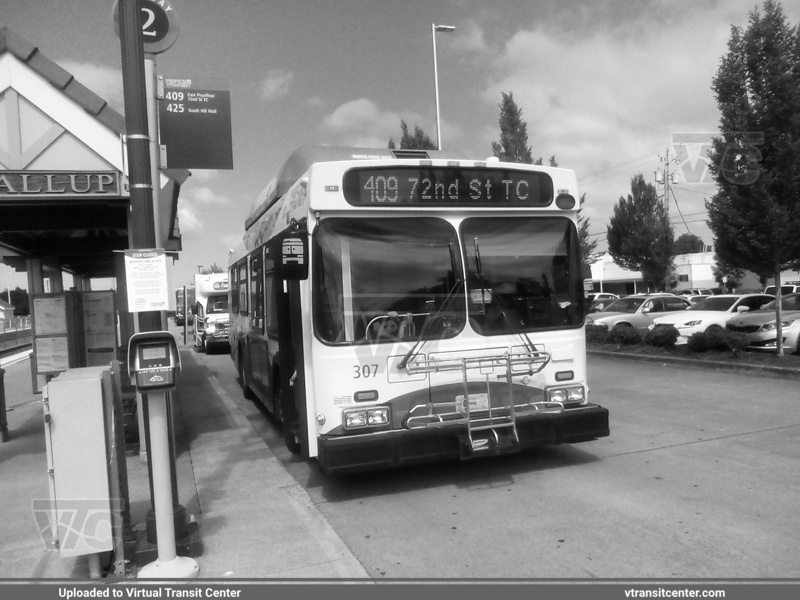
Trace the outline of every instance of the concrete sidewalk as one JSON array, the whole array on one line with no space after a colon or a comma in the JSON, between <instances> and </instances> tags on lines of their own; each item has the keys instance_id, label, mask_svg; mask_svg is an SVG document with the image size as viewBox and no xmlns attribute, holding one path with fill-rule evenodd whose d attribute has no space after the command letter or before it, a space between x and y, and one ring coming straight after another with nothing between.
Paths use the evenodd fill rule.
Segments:
<instances>
[{"instance_id":1,"label":"concrete sidewalk","mask_svg":"<svg viewBox=\"0 0 800 600\"><path fill-rule=\"evenodd\" d=\"M192 350L181 349L183 369L173 404L176 451L176 468L179 502L186 509L191 526L193 542L185 546L198 563L201 578L215 580L234 579L369 579L368 574L311 501L305 491L283 467L211 373L196 360ZM32 511L32 500L49 499L47 466L41 396L31 392L29 359L5 363L5 388L10 440L0 445L0 579L89 578L87 557L66 558L46 549ZM135 447L131 447L127 461L131 520L137 536L134 572L156 557L156 549L146 542L146 516L151 504L146 464Z\"/></svg>"}]
</instances>

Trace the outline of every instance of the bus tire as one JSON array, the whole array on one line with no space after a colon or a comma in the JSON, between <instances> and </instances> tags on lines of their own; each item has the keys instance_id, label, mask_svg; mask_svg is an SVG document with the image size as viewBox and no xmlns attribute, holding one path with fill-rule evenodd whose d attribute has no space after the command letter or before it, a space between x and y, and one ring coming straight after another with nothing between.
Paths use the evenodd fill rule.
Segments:
<instances>
[{"instance_id":1,"label":"bus tire","mask_svg":"<svg viewBox=\"0 0 800 600\"><path fill-rule=\"evenodd\" d=\"M299 423L296 417L296 411L293 406L290 406L290 401L288 397L282 390L278 390L277 397L277 404L279 405L282 418L282 425L285 444L290 453L297 455L301 454L302 449L301 438L299 428Z\"/></svg>"},{"instance_id":2,"label":"bus tire","mask_svg":"<svg viewBox=\"0 0 800 600\"><path fill-rule=\"evenodd\" d=\"M301 455L302 447L299 434L296 427L292 427L284 435L285 442L288 449L292 454L297 455Z\"/></svg>"},{"instance_id":3,"label":"bus tire","mask_svg":"<svg viewBox=\"0 0 800 600\"><path fill-rule=\"evenodd\" d=\"M256 396L249 386L245 376L243 364L241 359L242 355L241 351L239 351L236 362L239 378L240 387L241 387L244 398L250 400L255 400Z\"/></svg>"}]
</instances>

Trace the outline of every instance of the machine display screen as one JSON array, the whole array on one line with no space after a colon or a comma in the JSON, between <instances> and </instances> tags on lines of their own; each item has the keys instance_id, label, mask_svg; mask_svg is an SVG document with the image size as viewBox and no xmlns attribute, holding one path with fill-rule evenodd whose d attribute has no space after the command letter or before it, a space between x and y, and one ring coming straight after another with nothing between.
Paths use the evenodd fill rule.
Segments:
<instances>
[{"instance_id":1,"label":"machine display screen","mask_svg":"<svg viewBox=\"0 0 800 600\"><path fill-rule=\"evenodd\" d=\"M349 204L359 206L389 206L403 205L448 206L460 205L493 207L500 206L547 206L553 202L553 181L547 173L541 172L493 168L446 166L422 166L370 167L349 169L343 177L343 191L345 199Z\"/></svg>"},{"instance_id":2,"label":"machine display screen","mask_svg":"<svg viewBox=\"0 0 800 600\"><path fill-rule=\"evenodd\" d=\"M161 366L168 356L168 347L164 344L152 345L144 345L140 346L140 358L143 367L156 366Z\"/></svg>"}]
</instances>

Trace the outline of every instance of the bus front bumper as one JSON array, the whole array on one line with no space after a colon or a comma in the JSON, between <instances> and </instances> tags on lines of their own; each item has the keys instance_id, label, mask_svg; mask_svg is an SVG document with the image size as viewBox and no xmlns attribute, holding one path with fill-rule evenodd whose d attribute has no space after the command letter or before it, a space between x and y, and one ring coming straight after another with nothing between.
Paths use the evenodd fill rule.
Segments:
<instances>
[{"instance_id":1,"label":"bus front bumper","mask_svg":"<svg viewBox=\"0 0 800 600\"><path fill-rule=\"evenodd\" d=\"M508 430L497 429L499 436L489 432L473 433L473 439L485 439L486 443L478 449L473 448L468 438L466 427L406 429L346 436L319 436L318 441L318 462L322 471L333 475L361 471L391 468L450 459L467 459L477 457L513 453L525 449L557 444L589 441L609 435L609 410L597 404L588 404L583 406L554 413L548 412L517 418L516 427L519 441L512 440Z\"/></svg>"}]
</instances>

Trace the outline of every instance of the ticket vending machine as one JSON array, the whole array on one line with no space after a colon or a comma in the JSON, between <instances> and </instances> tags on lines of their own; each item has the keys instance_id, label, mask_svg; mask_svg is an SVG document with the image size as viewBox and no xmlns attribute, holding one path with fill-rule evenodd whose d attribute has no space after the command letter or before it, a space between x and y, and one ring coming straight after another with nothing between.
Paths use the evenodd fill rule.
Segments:
<instances>
[{"instance_id":1,"label":"ticket vending machine","mask_svg":"<svg viewBox=\"0 0 800 600\"><path fill-rule=\"evenodd\" d=\"M174 389L177 384L177 376L181 368L180 357L175 339L171 333L163 331L143 332L135 334L130 338L128 353L128 371L134 384L139 392L144 393L159 391L165 392Z\"/></svg>"},{"instance_id":2,"label":"ticket vending machine","mask_svg":"<svg viewBox=\"0 0 800 600\"><path fill-rule=\"evenodd\" d=\"M173 512L171 476L172 462L170 457L166 394L176 387L181 365L176 339L169 331L138 332L130 338L128 348L128 368L132 383L142 395L146 396L148 402L153 491L158 552L158 559L142 568L138 578L164 578L185 579L198 577L199 571L197 563L193 558L177 556Z\"/></svg>"}]
</instances>

